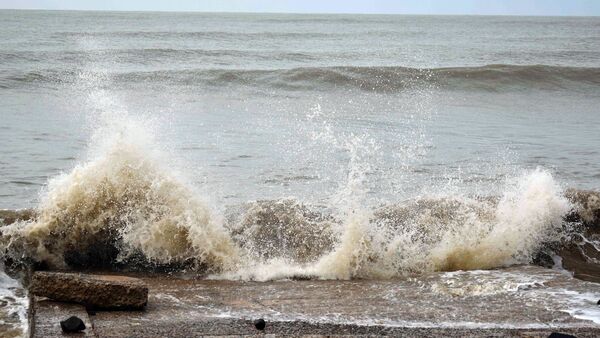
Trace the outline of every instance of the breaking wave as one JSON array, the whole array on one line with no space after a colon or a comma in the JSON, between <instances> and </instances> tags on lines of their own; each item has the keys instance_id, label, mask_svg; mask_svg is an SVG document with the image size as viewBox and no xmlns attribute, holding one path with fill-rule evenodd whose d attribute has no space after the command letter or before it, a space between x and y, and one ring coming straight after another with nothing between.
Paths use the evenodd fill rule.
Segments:
<instances>
[{"instance_id":1,"label":"breaking wave","mask_svg":"<svg viewBox=\"0 0 600 338\"><path fill-rule=\"evenodd\" d=\"M100 116L90 143L87 157L70 171L50 180L32 217L0 227L0 246L7 264L45 264L55 268L101 267L190 270L217 278L263 280L283 278L322 278L326 279L383 278L434 271L485 269L532 262L543 246L572 235L564 220L572 208L561 187L548 171L537 169L507 180L503 188L495 192L497 196L471 196L459 193L434 196L419 196L374 207L365 186L369 175L377 165L372 155L377 152L378 143L367 135L339 134L317 108L306 116L318 122L319 130L311 136L314 141L344 152L348 161L337 193L317 200L330 200L324 205L313 205L294 199L256 201L229 207L223 215L176 168L168 151L162 151L152 122L129 117L101 88L106 84L140 80L133 73L96 76L86 73L80 84L92 90L88 99ZM553 82L556 78L598 84L597 70L541 66L488 66L476 68L454 68L427 70L404 68L360 67L312 68L275 71L210 70L194 72L174 72L183 76L210 76L220 83L252 83L257 80L273 83L344 86L394 88L414 81L433 81L435 77L452 81L488 81L502 83L502 78Z\"/></svg>"},{"instance_id":2,"label":"breaking wave","mask_svg":"<svg viewBox=\"0 0 600 338\"><path fill-rule=\"evenodd\" d=\"M116 72L111 74L111 86L151 85L169 83L173 85L206 87L210 88L228 86L253 87L288 90L317 90L341 88L349 88L367 91L386 92L396 92L417 87L434 85L442 89L477 91L510 91L526 89L551 90L581 90L590 89L597 90L600 85L600 68L569 67L542 65L488 65L477 67L431 68L383 67L316 67L270 70L223 69L167 70ZM73 84L77 82L81 72L76 69L63 70L55 69L41 69L24 73L15 71L7 71L0 79L0 88L8 88L38 85ZM236 51L220 51L153 49L120 51L121 58L130 62L179 58L195 58L208 55L214 57L236 54ZM305 59L310 56L293 53L277 56L277 58ZM74 55L74 60L88 59L90 55ZM97 58L104 58L106 54L100 53ZM115 52L104 51L113 56ZM16 57L9 55L4 57ZM274 56L262 56L268 58Z\"/></svg>"},{"instance_id":3,"label":"breaking wave","mask_svg":"<svg viewBox=\"0 0 600 338\"><path fill-rule=\"evenodd\" d=\"M212 273L214 278L265 280L290 277L337 279L360 278L387 278L412 273L466 269L485 269L530 262L544 243L558 240L564 235L563 218L571 208L561 188L547 171L539 170L530 172L508 183L500 198L453 196L430 198L423 197L375 208L363 207L361 201L362 166L353 164L337 202L327 206L314 206L294 200L258 201L231 208L222 218L173 167L164 164L169 162L146 135L144 127L127 121L115 132L99 131L100 143L90 153L89 159L65 174L51 180L33 219L19 221L1 228L0 242L7 256L17 261L23 258L58 268L103 265L189 268L200 273Z\"/></svg>"},{"instance_id":4,"label":"breaking wave","mask_svg":"<svg viewBox=\"0 0 600 338\"><path fill-rule=\"evenodd\" d=\"M134 128L124 127L110 137L98 147L99 155L76 167L69 173L52 179L39 205L35 219L28 222L17 222L2 231L10 256L22 255L63 269L67 262L77 265L109 264L141 256L145 261L161 265L190 262L204 265L209 270L220 270L231 266L237 255L235 247L219 221L212 213L204 201L169 168L163 165L163 160L156 157L156 152L135 137L141 134ZM108 132L103 129L99 133Z\"/></svg>"},{"instance_id":5,"label":"breaking wave","mask_svg":"<svg viewBox=\"0 0 600 338\"><path fill-rule=\"evenodd\" d=\"M340 279L357 278L390 278L408 274L438 271L485 269L531 263L538 251L547 243L558 242L570 232L564 228L563 218L571 208L561 189L548 172L537 170L524 175L509 185L501 198L472 198L461 196L450 196L442 198L419 198L396 204L382 206L373 210L354 210L342 218L316 216L306 212L306 206L287 201L275 201L268 204L270 212L262 218L255 213L245 214L245 218L253 218L254 222L237 224L253 234L258 230L262 235L261 240L273 241L282 245L283 241L274 234L280 231L290 231L298 234L309 233L313 236L293 237L297 241L303 239L304 248L311 248L310 263L300 263L293 255L279 256L273 259L257 259L255 264L215 277L264 280L288 277ZM258 215L266 211L262 205ZM244 237L245 244L250 237ZM316 241L314 234L319 234Z\"/></svg>"}]
</instances>

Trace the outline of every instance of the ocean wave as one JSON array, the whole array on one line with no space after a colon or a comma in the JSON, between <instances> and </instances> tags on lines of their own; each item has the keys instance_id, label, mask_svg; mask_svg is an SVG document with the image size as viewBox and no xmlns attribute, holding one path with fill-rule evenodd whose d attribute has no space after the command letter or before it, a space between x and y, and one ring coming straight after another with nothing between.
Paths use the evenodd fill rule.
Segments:
<instances>
[{"instance_id":1,"label":"ocean wave","mask_svg":"<svg viewBox=\"0 0 600 338\"><path fill-rule=\"evenodd\" d=\"M348 220L337 217L329 207L308 204L292 199L268 200L256 201L228 207L223 226L232 242L245 257L233 256L237 263L228 269L193 263L204 257L145 257L143 250L133 254L121 234L126 226L122 217L114 214L115 209L109 210L110 218L99 215L69 211L62 217L75 218L80 222L96 224L100 221L109 231L96 232L77 228L74 222L63 220L63 228L57 232L81 241L76 248L63 239L56 243L57 229L45 233L44 246L53 248L42 255L25 249L18 238L10 244L9 251L53 265L47 253L62 257L59 266L84 267L123 267L142 269L197 269L198 273L221 271L215 278L255 279L260 280L283 278L385 278L414 273L495 268L515 264L531 263L554 268L558 256L564 267L581 278L598 281L600 277L597 265L600 260L600 245L597 228L600 223L600 193L570 189L565 194L572 208L565 214L564 201L559 195L555 200L562 209L553 217L551 206L540 200L554 197L543 194L506 202L506 197L475 197L455 196L413 199L398 203L383 205L367 212L366 222L371 229L362 234L366 239L366 247L350 245L350 247L367 249L367 258L349 274L331 274L337 270L324 266L322 260L336 265L340 262L329 257L339 250ZM5 210L0 212L0 225L17 223L16 228L24 229L45 220L38 220L40 211L29 210L13 211ZM165 223L157 220L158 226L154 245L160 248L171 231ZM535 180L535 194L540 193L539 186L548 176L528 176L528 189ZM185 237L177 236L172 239L176 247L189 245ZM7 227L2 232L5 239L16 234ZM134 211L124 209L117 212L127 214ZM26 245L40 244L38 239Z\"/></svg>"},{"instance_id":2,"label":"ocean wave","mask_svg":"<svg viewBox=\"0 0 600 338\"><path fill-rule=\"evenodd\" d=\"M212 88L235 86L251 88L261 87L265 88L287 90L355 89L366 91L387 92L395 92L426 86L440 89L495 92L499 91L540 90L597 90L600 85L600 68L570 67L539 65L489 65L478 67L428 68L388 67L315 67L269 70L220 69L165 70L101 73L102 77L111 78L110 86L152 85L195 86ZM26 72L8 71L0 79L0 88L11 88L35 84L42 85L61 83L76 83L82 73L93 73L93 71L72 69L45 69ZM156 50L160 53L173 53L169 50ZM306 57L294 54L281 57Z\"/></svg>"},{"instance_id":3,"label":"ocean wave","mask_svg":"<svg viewBox=\"0 0 600 338\"><path fill-rule=\"evenodd\" d=\"M391 278L408 274L442 271L484 269L531 263L546 246L573 238L573 224L587 224L596 220L599 197L591 194L578 207L579 220L571 215L574 205L550 173L540 169L526 172L507 181L505 187L497 192L498 196L470 196L458 193L435 196L423 196L373 207L367 202L361 182L367 169L356 155L361 139L348 139L351 155L347 180L340 183L340 191L321 207L292 199L250 202L231 208L224 214L210 204L180 173L167 153L161 151L151 121L142 121L119 113L104 113L91 139L88 157L71 170L50 180L35 212L1 212L0 223L13 222L0 227L0 250L8 266L35 263L57 268L102 266L150 269L187 269L201 274L212 273L214 278L260 280L297 277L331 279L370 278ZM595 248L595 239L576 232ZM566 194L572 199L583 201L583 197Z\"/></svg>"},{"instance_id":4,"label":"ocean wave","mask_svg":"<svg viewBox=\"0 0 600 338\"><path fill-rule=\"evenodd\" d=\"M191 190L169 173L159 171L145 159L132 155L130 148L111 155L104 160L79 166L72 173L51 182L48 198L36 211L3 212L0 222L12 224L0 228L0 243L8 255L4 259L30 260L56 267L125 267L143 269L194 269L199 273L216 272L213 278L264 280L283 278L389 278L401 275L437 271L488 269L517 264L535 263L552 267L539 256L557 254L565 257L566 267L575 270L587 269L597 263L599 248L595 226L600 221L598 193L572 190L563 193L547 172L535 171L522 177L501 196L484 197L468 196L422 197L353 212L345 216L336 213L333 206L313 205L290 199L257 201L229 207L220 226L218 214L190 194Z\"/></svg>"},{"instance_id":5,"label":"ocean wave","mask_svg":"<svg viewBox=\"0 0 600 338\"><path fill-rule=\"evenodd\" d=\"M564 217L571 208L561 189L547 172L535 171L523 176L498 198L473 198L466 196L450 196L433 199L417 199L373 209L357 208L348 213L337 213L335 205L318 207L291 200L252 202L240 207L224 220L159 158L155 157L142 146L126 142L121 134L97 157L50 181L46 194L32 219L0 228L0 246L9 260L39 262L55 268L100 266L183 267L203 273L217 273L216 278L264 280L299 276L330 279L367 278L389 278L405 274L435 271L486 269L531 262L544 243L560 240Z\"/></svg>"}]
</instances>

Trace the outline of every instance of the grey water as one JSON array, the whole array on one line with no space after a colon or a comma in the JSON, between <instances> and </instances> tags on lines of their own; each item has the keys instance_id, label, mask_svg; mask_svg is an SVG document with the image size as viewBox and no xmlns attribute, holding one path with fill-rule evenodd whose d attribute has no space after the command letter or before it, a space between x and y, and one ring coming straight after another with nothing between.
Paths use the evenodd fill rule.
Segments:
<instances>
[{"instance_id":1,"label":"grey water","mask_svg":"<svg viewBox=\"0 0 600 338\"><path fill-rule=\"evenodd\" d=\"M112 110L159 121L160 132L157 138L194 184L210 193L217 204L232 204L254 199L292 197L319 202L334 194L346 176L354 145L363 164L367 162L365 186L373 201L399 200L418 194L446 189L493 193L504 180L520 170L541 167L551 171L563 185L591 189L600 189L600 18L453 16L244 14L30 11L1 10L0 15L0 207L7 208L33 207L48 179L73 168L85 154L98 112Z\"/></svg>"}]
</instances>

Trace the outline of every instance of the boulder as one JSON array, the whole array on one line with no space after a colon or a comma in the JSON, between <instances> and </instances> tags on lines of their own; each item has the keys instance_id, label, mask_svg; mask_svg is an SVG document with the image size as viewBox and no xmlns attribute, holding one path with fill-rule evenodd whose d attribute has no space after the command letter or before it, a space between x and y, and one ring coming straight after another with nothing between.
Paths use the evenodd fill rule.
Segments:
<instances>
[{"instance_id":1,"label":"boulder","mask_svg":"<svg viewBox=\"0 0 600 338\"><path fill-rule=\"evenodd\" d=\"M148 286L140 279L122 276L108 275L99 275L76 273L50 272L34 272L29 289L30 293L37 296L46 297L57 301L72 302L83 304L88 308L95 309L142 309L146 306L148 297Z\"/></svg>"}]
</instances>

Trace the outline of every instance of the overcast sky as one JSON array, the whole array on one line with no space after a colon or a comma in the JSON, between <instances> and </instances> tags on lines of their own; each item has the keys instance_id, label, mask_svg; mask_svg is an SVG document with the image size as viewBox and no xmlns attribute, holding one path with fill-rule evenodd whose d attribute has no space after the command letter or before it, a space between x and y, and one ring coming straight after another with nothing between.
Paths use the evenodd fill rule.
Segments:
<instances>
[{"instance_id":1,"label":"overcast sky","mask_svg":"<svg viewBox=\"0 0 600 338\"><path fill-rule=\"evenodd\" d=\"M61 9L84 10L191 11L230 12L281 12L304 13L381 13L414 14L473 14L496 15L581 15L596 16L600 15L600 0L414 0L410 1L396 0L299 0L295 1L285 0L0 0L0 8L27 9Z\"/></svg>"}]
</instances>

